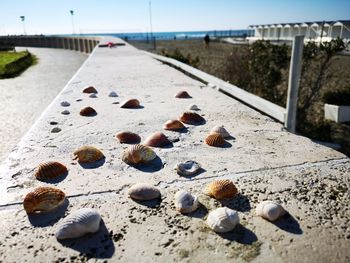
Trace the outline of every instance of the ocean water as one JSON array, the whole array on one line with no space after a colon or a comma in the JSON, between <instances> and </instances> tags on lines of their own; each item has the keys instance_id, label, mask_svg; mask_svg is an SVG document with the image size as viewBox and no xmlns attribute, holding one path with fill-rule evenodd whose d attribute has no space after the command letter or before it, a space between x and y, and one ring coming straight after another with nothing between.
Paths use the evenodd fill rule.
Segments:
<instances>
[{"instance_id":1,"label":"ocean water","mask_svg":"<svg viewBox=\"0 0 350 263\"><path fill-rule=\"evenodd\" d=\"M90 36L99 36L104 35L114 36L125 39L130 40L147 40L153 38L157 40L183 39L188 39L203 38L207 33L211 37L241 37L248 36L253 34L253 30L215 30L211 31L195 31L173 32L163 32L143 33L121 33L87 34L83 34Z\"/></svg>"}]
</instances>

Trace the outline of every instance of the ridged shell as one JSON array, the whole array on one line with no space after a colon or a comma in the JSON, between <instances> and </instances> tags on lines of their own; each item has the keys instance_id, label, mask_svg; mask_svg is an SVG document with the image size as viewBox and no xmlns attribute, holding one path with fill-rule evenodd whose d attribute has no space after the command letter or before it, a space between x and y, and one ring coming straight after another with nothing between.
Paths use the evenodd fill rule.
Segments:
<instances>
[{"instance_id":1,"label":"ridged shell","mask_svg":"<svg viewBox=\"0 0 350 263\"><path fill-rule=\"evenodd\" d=\"M163 128L166 130L178 131L184 129L185 127L182 122L181 122L177 120L169 120L164 124Z\"/></svg>"},{"instance_id":2,"label":"ridged shell","mask_svg":"<svg viewBox=\"0 0 350 263\"><path fill-rule=\"evenodd\" d=\"M90 116L94 116L98 113L91 107L86 107L82 109L81 108L80 114L81 116L85 116L89 117Z\"/></svg>"},{"instance_id":3,"label":"ridged shell","mask_svg":"<svg viewBox=\"0 0 350 263\"><path fill-rule=\"evenodd\" d=\"M260 203L259 203L256 208L256 214L270 221L274 221L276 220L285 214L285 209L280 205L272 201L264 201Z\"/></svg>"},{"instance_id":4,"label":"ridged shell","mask_svg":"<svg viewBox=\"0 0 350 263\"><path fill-rule=\"evenodd\" d=\"M50 211L55 209L64 203L65 199L65 193L59 189L51 187L39 187L28 193L25 197L23 203L24 208L27 213L44 212Z\"/></svg>"},{"instance_id":5,"label":"ridged shell","mask_svg":"<svg viewBox=\"0 0 350 263\"><path fill-rule=\"evenodd\" d=\"M82 92L85 93L98 93L98 92L93 86L89 86L89 87L84 88Z\"/></svg>"},{"instance_id":6,"label":"ridged shell","mask_svg":"<svg viewBox=\"0 0 350 263\"><path fill-rule=\"evenodd\" d=\"M225 140L220 134L216 133L211 133L206 137L205 142L207 145L216 147L220 147L224 145L226 141Z\"/></svg>"},{"instance_id":7,"label":"ridged shell","mask_svg":"<svg viewBox=\"0 0 350 263\"><path fill-rule=\"evenodd\" d=\"M214 126L210 132L210 134L216 133L221 135L223 138L227 138L231 137L227 130L223 127L225 126L215 126L215 128Z\"/></svg>"},{"instance_id":8,"label":"ridged shell","mask_svg":"<svg viewBox=\"0 0 350 263\"><path fill-rule=\"evenodd\" d=\"M190 160L183 163L178 163L175 167L176 170L179 175L187 176L191 176L195 174L199 171L201 167L199 163L198 163L194 161Z\"/></svg>"},{"instance_id":9,"label":"ridged shell","mask_svg":"<svg viewBox=\"0 0 350 263\"><path fill-rule=\"evenodd\" d=\"M197 111L200 110L196 104L190 104L188 108L188 110L193 110Z\"/></svg>"},{"instance_id":10,"label":"ridged shell","mask_svg":"<svg viewBox=\"0 0 350 263\"><path fill-rule=\"evenodd\" d=\"M139 100L135 99L130 99L128 100L127 100L121 103L120 108L137 108L141 105L140 104Z\"/></svg>"},{"instance_id":11,"label":"ridged shell","mask_svg":"<svg viewBox=\"0 0 350 263\"><path fill-rule=\"evenodd\" d=\"M159 190L155 187L149 184L145 183L137 183L128 189L127 194L132 198L138 200L150 200L154 199L159 198L161 194Z\"/></svg>"},{"instance_id":12,"label":"ridged shell","mask_svg":"<svg viewBox=\"0 0 350 263\"><path fill-rule=\"evenodd\" d=\"M67 101L63 101L59 104L61 104L61 106L66 107L70 106L70 103Z\"/></svg>"},{"instance_id":13,"label":"ridged shell","mask_svg":"<svg viewBox=\"0 0 350 263\"><path fill-rule=\"evenodd\" d=\"M123 154L122 159L125 163L130 164L135 164L146 163L156 158L156 154L150 147L140 144L135 144L137 145L130 146Z\"/></svg>"},{"instance_id":14,"label":"ridged shell","mask_svg":"<svg viewBox=\"0 0 350 263\"><path fill-rule=\"evenodd\" d=\"M92 146L85 146L81 147L75 151L74 150L74 155L75 159L78 158L78 161L84 163L92 163L101 159L105 157L104 156L102 152L98 149Z\"/></svg>"},{"instance_id":15,"label":"ridged shell","mask_svg":"<svg viewBox=\"0 0 350 263\"><path fill-rule=\"evenodd\" d=\"M118 139L120 143L131 143L131 144L135 143L139 143L141 141L141 137L137 134L129 131L121 131L116 134L116 138Z\"/></svg>"},{"instance_id":16,"label":"ridged shell","mask_svg":"<svg viewBox=\"0 0 350 263\"><path fill-rule=\"evenodd\" d=\"M234 197L237 193L238 191L236 187L233 183L233 182L227 179L221 179L223 180L218 180L214 181L207 185L206 189L204 191L205 194L209 195L209 196L219 200L222 199L230 198Z\"/></svg>"},{"instance_id":17,"label":"ridged shell","mask_svg":"<svg viewBox=\"0 0 350 263\"><path fill-rule=\"evenodd\" d=\"M118 97L117 93L115 91L111 91L108 96L111 97Z\"/></svg>"},{"instance_id":18,"label":"ridged shell","mask_svg":"<svg viewBox=\"0 0 350 263\"><path fill-rule=\"evenodd\" d=\"M146 139L144 143L143 144L147 146L156 147L162 147L166 145L171 144L171 143L167 137L161 132L158 132L154 133L148 137Z\"/></svg>"},{"instance_id":19,"label":"ridged shell","mask_svg":"<svg viewBox=\"0 0 350 263\"><path fill-rule=\"evenodd\" d=\"M174 203L177 211L184 214L193 212L194 211L198 208L199 203L198 202L198 197L184 190L180 190L174 194Z\"/></svg>"},{"instance_id":20,"label":"ridged shell","mask_svg":"<svg viewBox=\"0 0 350 263\"><path fill-rule=\"evenodd\" d=\"M207 218L206 222L209 227L214 231L220 233L228 232L233 230L239 223L239 216L237 211L230 209L226 207L222 207L214 210L210 212Z\"/></svg>"},{"instance_id":21,"label":"ridged shell","mask_svg":"<svg viewBox=\"0 0 350 263\"><path fill-rule=\"evenodd\" d=\"M182 114L179 119L180 121L189 124L196 124L201 123L205 121L203 117L198 114L193 112L187 111Z\"/></svg>"},{"instance_id":22,"label":"ridged shell","mask_svg":"<svg viewBox=\"0 0 350 263\"><path fill-rule=\"evenodd\" d=\"M60 222L57 228L57 232L55 234L56 238L60 240L63 239L68 239L81 237L89 233L94 233L98 231L100 227L101 217L99 213L96 210L88 208L82 208L70 214Z\"/></svg>"},{"instance_id":23,"label":"ridged shell","mask_svg":"<svg viewBox=\"0 0 350 263\"><path fill-rule=\"evenodd\" d=\"M67 173L68 171L66 166L58 162L54 161L50 161L48 162L40 163L35 173L35 176L38 180L45 181L56 178L63 175Z\"/></svg>"},{"instance_id":24,"label":"ridged shell","mask_svg":"<svg viewBox=\"0 0 350 263\"><path fill-rule=\"evenodd\" d=\"M178 92L175 96L175 98L192 98L188 93L187 91L182 91Z\"/></svg>"}]
</instances>

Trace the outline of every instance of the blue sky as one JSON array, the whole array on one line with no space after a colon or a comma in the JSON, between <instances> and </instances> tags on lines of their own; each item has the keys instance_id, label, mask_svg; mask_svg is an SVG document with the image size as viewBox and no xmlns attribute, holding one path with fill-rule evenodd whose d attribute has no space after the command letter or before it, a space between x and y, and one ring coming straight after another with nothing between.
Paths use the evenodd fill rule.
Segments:
<instances>
[{"instance_id":1,"label":"blue sky","mask_svg":"<svg viewBox=\"0 0 350 263\"><path fill-rule=\"evenodd\" d=\"M152 17L153 31L179 31L233 29L245 29L251 24L256 24L329 20L350 20L350 0L268 0L152 0ZM71 17L69 10L75 10L74 21L75 33L133 32L148 32L150 28L149 9L149 0L23 0L0 0L0 35L9 34L19 34L23 33L22 23L19 16L24 15L27 34L53 34L72 33Z\"/></svg>"}]
</instances>

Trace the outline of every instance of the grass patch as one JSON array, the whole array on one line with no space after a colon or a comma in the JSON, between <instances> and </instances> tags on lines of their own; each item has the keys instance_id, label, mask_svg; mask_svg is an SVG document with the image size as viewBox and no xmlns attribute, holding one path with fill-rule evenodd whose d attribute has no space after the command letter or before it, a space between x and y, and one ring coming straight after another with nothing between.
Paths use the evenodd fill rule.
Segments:
<instances>
[{"instance_id":1,"label":"grass patch","mask_svg":"<svg viewBox=\"0 0 350 263\"><path fill-rule=\"evenodd\" d=\"M37 58L33 55L27 51L23 51L19 52L0 52L0 79L9 78L11 78L19 75L24 71L30 66L37 63Z\"/></svg>"}]
</instances>

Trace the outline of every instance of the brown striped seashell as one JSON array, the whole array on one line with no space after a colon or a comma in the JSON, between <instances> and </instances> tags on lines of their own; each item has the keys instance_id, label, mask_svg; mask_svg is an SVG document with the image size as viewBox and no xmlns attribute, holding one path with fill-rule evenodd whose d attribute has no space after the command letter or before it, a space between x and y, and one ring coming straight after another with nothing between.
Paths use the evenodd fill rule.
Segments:
<instances>
[{"instance_id":1,"label":"brown striped seashell","mask_svg":"<svg viewBox=\"0 0 350 263\"><path fill-rule=\"evenodd\" d=\"M219 134L224 138L228 138L232 136L228 133L228 131L223 127L225 126L215 126L211 129L210 134L216 133Z\"/></svg>"},{"instance_id":2,"label":"brown striped seashell","mask_svg":"<svg viewBox=\"0 0 350 263\"><path fill-rule=\"evenodd\" d=\"M140 104L139 100L135 99L131 99L127 100L122 103L121 102L120 108L137 108L141 105Z\"/></svg>"},{"instance_id":3,"label":"brown striped seashell","mask_svg":"<svg viewBox=\"0 0 350 263\"><path fill-rule=\"evenodd\" d=\"M185 127L182 122L181 122L177 120L169 120L164 124L163 129L167 130L178 131L184 129Z\"/></svg>"},{"instance_id":4,"label":"brown striped seashell","mask_svg":"<svg viewBox=\"0 0 350 263\"><path fill-rule=\"evenodd\" d=\"M25 197L23 203L24 208L27 213L45 212L50 211L55 209L64 203L65 199L65 193L59 189L51 187L39 187L28 193Z\"/></svg>"},{"instance_id":5,"label":"brown striped seashell","mask_svg":"<svg viewBox=\"0 0 350 263\"><path fill-rule=\"evenodd\" d=\"M233 183L233 182L227 179L221 179L223 180L218 180L214 181L207 185L207 186L204 191L205 194L209 195L209 196L219 200L222 199L230 198L234 197L237 193L238 191L236 187Z\"/></svg>"},{"instance_id":6,"label":"brown striped seashell","mask_svg":"<svg viewBox=\"0 0 350 263\"><path fill-rule=\"evenodd\" d=\"M79 162L84 163L92 163L101 159L105 157L104 156L102 152L98 149L92 146L84 146L82 147L81 147L75 151L74 152L74 159L78 159Z\"/></svg>"},{"instance_id":7,"label":"brown striped seashell","mask_svg":"<svg viewBox=\"0 0 350 263\"><path fill-rule=\"evenodd\" d=\"M81 108L80 114L81 116L85 116L89 117L97 115L97 112L91 107L86 107L82 109Z\"/></svg>"},{"instance_id":8,"label":"brown striped seashell","mask_svg":"<svg viewBox=\"0 0 350 263\"><path fill-rule=\"evenodd\" d=\"M171 144L171 143L167 137L161 132L158 132L154 133L147 138L143 144L147 146L156 147L162 147L166 145Z\"/></svg>"},{"instance_id":9,"label":"brown striped seashell","mask_svg":"<svg viewBox=\"0 0 350 263\"><path fill-rule=\"evenodd\" d=\"M175 98L192 98L188 93L187 91L182 91L178 92L175 96Z\"/></svg>"},{"instance_id":10,"label":"brown striped seashell","mask_svg":"<svg viewBox=\"0 0 350 263\"><path fill-rule=\"evenodd\" d=\"M120 143L131 143L129 144L139 143L141 141L141 137L137 134L129 131L121 131L116 134L116 138L118 139Z\"/></svg>"},{"instance_id":11,"label":"brown striped seashell","mask_svg":"<svg viewBox=\"0 0 350 263\"><path fill-rule=\"evenodd\" d=\"M82 92L85 93L98 93L98 92L93 86L89 86L85 88L84 88Z\"/></svg>"},{"instance_id":12,"label":"brown striped seashell","mask_svg":"<svg viewBox=\"0 0 350 263\"><path fill-rule=\"evenodd\" d=\"M58 177L61 176L65 175L68 171L66 166L58 162L54 161L50 161L48 162L40 163L35 173L35 177L39 180L43 181L47 181Z\"/></svg>"},{"instance_id":13,"label":"brown striped seashell","mask_svg":"<svg viewBox=\"0 0 350 263\"><path fill-rule=\"evenodd\" d=\"M207 145L216 147L220 147L224 145L226 141L225 140L220 134L216 133L211 133L206 137L205 142Z\"/></svg>"},{"instance_id":14,"label":"brown striped seashell","mask_svg":"<svg viewBox=\"0 0 350 263\"><path fill-rule=\"evenodd\" d=\"M201 123L205 121L203 117L196 113L188 111L186 111L180 116L179 120L184 123L191 124L196 124Z\"/></svg>"},{"instance_id":15,"label":"brown striped seashell","mask_svg":"<svg viewBox=\"0 0 350 263\"><path fill-rule=\"evenodd\" d=\"M123 152L122 159L125 163L132 165L143 163L146 163L156 158L156 153L149 147L141 144L138 144L131 146Z\"/></svg>"}]
</instances>

